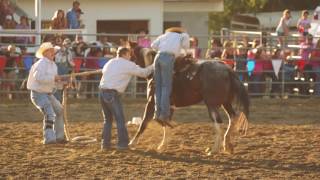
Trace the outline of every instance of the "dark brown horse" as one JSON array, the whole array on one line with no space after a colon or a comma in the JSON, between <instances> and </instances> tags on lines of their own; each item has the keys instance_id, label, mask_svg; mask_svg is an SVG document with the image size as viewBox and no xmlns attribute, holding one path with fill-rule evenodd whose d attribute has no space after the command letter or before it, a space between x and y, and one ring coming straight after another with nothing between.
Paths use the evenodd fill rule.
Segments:
<instances>
[{"instance_id":1,"label":"dark brown horse","mask_svg":"<svg viewBox=\"0 0 320 180\"><path fill-rule=\"evenodd\" d=\"M171 95L172 114L174 107L183 107L196 104L203 101L207 107L211 119L214 123L214 126L216 130L216 141L212 151L219 152L220 150L222 138L222 131L220 125L222 121L218 111L219 107L223 107L229 119L229 124L224 136L223 147L225 152L233 153L233 147L231 140L232 132L235 130L246 132L248 125L247 119L249 112L249 100L247 92L245 88L233 70L223 63L216 61L206 61L201 63L197 63L189 56L177 58L175 62L173 82L173 87ZM155 103L154 99L155 87L152 76L148 79L147 98L147 102L144 113L142 123L132 140L130 142L130 147L136 144L140 136L146 128L148 123L152 118L154 113ZM136 47L134 52L136 63L142 67L152 64L155 54L154 50ZM166 127L169 123L158 122L163 126L164 133L162 141L158 148L159 150L164 144Z\"/></svg>"}]
</instances>

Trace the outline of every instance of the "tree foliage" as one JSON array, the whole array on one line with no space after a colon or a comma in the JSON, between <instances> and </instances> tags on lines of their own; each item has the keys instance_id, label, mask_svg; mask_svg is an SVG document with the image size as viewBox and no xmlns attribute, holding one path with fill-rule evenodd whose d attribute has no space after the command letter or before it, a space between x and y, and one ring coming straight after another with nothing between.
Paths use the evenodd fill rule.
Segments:
<instances>
[{"instance_id":1,"label":"tree foliage","mask_svg":"<svg viewBox=\"0 0 320 180\"><path fill-rule=\"evenodd\" d=\"M250 12L251 13L255 13L262 9L268 1L269 0L224 0L224 12L210 13L209 18L210 19L209 24L209 28L213 31L218 31L223 27L229 27L230 22L232 17L237 14Z\"/></svg>"}]
</instances>

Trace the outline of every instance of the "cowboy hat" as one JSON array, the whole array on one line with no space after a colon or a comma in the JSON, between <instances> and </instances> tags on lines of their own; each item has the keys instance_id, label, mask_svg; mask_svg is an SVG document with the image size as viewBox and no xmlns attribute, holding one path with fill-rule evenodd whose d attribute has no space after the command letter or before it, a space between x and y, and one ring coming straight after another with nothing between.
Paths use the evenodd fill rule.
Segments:
<instances>
[{"instance_id":1,"label":"cowboy hat","mask_svg":"<svg viewBox=\"0 0 320 180\"><path fill-rule=\"evenodd\" d=\"M37 58L41 58L43 57L43 53L48 50L50 49L54 49L56 52L57 48L53 46L51 42L44 42L44 44L43 42L38 50L37 49L36 56Z\"/></svg>"},{"instance_id":2,"label":"cowboy hat","mask_svg":"<svg viewBox=\"0 0 320 180\"><path fill-rule=\"evenodd\" d=\"M167 29L166 28L165 32L172 32L181 33L186 32L184 28L180 27L171 27Z\"/></svg>"}]
</instances>

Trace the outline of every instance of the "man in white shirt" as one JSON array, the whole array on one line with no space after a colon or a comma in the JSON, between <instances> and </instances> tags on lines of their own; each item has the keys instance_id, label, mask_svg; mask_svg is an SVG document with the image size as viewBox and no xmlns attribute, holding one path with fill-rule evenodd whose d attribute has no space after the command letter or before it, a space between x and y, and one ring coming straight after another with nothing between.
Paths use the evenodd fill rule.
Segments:
<instances>
[{"instance_id":1,"label":"man in white shirt","mask_svg":"<svg viewBox=\"0 0 320 180\"><path fill-rule=\"evenodd\" d=\"M170 117L170 96L172 88L172 83L174 63L176 57L180 55L182 48L186 51L190 47L189 36L182 28L177 27L173 27L166 30L165 34L159 36L151 45L152 48L158 51L157 55L156 55L154 64L155 66L154 78L155 82L155 112L154 119L164 121L168 121Z\"/></svg>"},{"instance_id":2,"label":"man in white shirt","mask_svg":"<svg viewBox=\"0 0 320 180\"><path fill-rule=\"evenodd\" d=\"M55 54L55 50L53 46L50 42L46 42L41 45L39 49L36 53L36 57L40 59L32 66L29 74L27 84L27 88L32 91L30 95L32 103L42 112L44 117L43 124L43 136L44 140L43 143L46 144L59 143L66 142L65 138L64 129L63 111L62 106L58 100L52 94L56 86L56 83L61 82L62 78L57 74L57 67L54 61Z\"/></svg>"},{"instance_id":3,"label":"man in white shirt","mask_svg":"<svg viewBox=\"0 0 320 180\"><path fill-rule=\"evenodd\" d=\"M146 77L152 73L153 69L152 65L146 68L141 68L133 62L129 60L130 58L130 51L128 48L120 47L117 52L117 57L110 60L104 66L102 72L103 74L99 85L100 89L100 100L103 110L104 123L102 135L103 140L101 146L102 150L111 148L111 137L112 121L115 120L117 124L118 138L118 150L127 149L129 141L122 105L120 97L120 94L124 92L128 85L132 76Z\"/></svg>"}]
</instances>

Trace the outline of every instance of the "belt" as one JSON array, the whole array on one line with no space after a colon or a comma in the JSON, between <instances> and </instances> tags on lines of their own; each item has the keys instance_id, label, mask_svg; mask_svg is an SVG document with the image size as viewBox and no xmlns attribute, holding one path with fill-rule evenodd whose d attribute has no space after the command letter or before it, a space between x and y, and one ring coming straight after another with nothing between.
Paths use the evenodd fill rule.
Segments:
<instances>
[{"instance_id":1,"label":"belt","mask_svg":"<svg viewBox=\"0 0 320 180\"><path fill-rule=\"evenodd\" d=\"M30 90L36 93L42 94L53 95L53 93L51 91L50 93L46 92L39 92L34 90Z\"/></svg>"},{"instance_id":2,"label":"belt","mask_svg":"<svg viewBox=\"0 0 320 180\"><path fill-rule=\"evenodd\" d=\"M159 54L167 54L175 57L175 54L172 52L164 51L160 51Z\"/></svg>"},{"instance_id":3,"label":"belt","mask_svg":"<svg viewBox=\"0 0 320 180\"><path fill-rule=\"evenodd\" d=\"M102 92L107 92L108 93L113 92L118 93L118 91L114 89L101 89Z\"/></svg>"}]
</instances>

